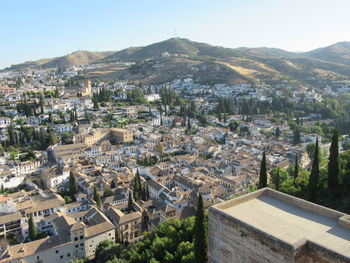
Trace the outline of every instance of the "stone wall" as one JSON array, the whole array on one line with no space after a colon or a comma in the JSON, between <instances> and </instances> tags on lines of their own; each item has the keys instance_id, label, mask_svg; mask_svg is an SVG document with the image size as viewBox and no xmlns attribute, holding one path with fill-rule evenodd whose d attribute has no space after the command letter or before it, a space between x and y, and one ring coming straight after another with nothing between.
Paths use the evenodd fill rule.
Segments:
<instances>
[{"instance_id":1,"label":"stone wall","mask_svg":"<svg viewBox=\"0 0 350 263\"><path fill-rule=\"evenodd\" d=\"M263 262L278 263L285 262L283 263L294 262L294 258L298 252L294 247L286 243L281 242L273 237L261 232L257 229L251 227L239 221L232 218L228 218L225 214L215 209L210 209L209 216L209 226L208 233L209 237L208 242L208 263L259 263Z\"/></svg>"},{"instance_id":2,"label":"stone wall","mask_svg":"<svg viewBox=\"0 0 350 263\"><path fill-rule=\"evenodd\" d=\"M289 244L282 241L227 214L223 210L251 199L260 197L262 195L268 195L272 197L305 210L311 211L333 219L338 220L338 225L346 229L350 229L350 216L343 213L314 204L298 198L294 197L269 189L262 189L257 191L214 206L209 208L208 239L208 263L262 263L266 262L273 263L287 263L291 262L300 263L350 263L350 259L326 248L316 243L305 239L293 244Z\"/></svg>"}]
</instances>

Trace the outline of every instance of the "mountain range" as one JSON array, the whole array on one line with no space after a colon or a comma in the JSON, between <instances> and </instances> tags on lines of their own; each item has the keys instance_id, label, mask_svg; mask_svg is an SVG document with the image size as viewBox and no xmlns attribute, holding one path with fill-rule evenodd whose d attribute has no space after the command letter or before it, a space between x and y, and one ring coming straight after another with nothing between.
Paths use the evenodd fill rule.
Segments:
<instances>
[{"instance_id":1,"label":"mountain range","mask_svg":"<svg viewBox=\"0 0 350 263\"><path fill-rule=\"evenodd\" d=\"M316 84L324 81L348 79L350 75L350 42L341 42L325 47L306 52L289 52L281 49L264 47L256 48L225 48L178 38L173 38L143 47L132 47L119 51L98 52L80 51L61 57L39 60L11 66L4 70L18 70L34 68L47 68L64 67L85 64L101 63L102 67L86 72L91 78L112 79L123 79L148 83L159 83L191 75L197 82L209 84L216 83L229 83L246 81L269 80L278 80L285 79ZM126 65L117 62L133 62Z\"/></svg>"}]
</instances>

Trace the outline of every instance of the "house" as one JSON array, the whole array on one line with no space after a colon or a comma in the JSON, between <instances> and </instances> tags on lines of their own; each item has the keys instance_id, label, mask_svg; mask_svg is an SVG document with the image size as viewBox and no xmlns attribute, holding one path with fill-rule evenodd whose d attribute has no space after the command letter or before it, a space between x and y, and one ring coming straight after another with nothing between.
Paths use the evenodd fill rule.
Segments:
<instances>
[{"instance_id":1,"label":"house","mask_svg":"<svg viewBox=\"0 0 350 263\"><path fill-rule=\"evenodd\" d=\"M29 174L36 171L39 168L44 164L44 161L36 160L32 161L28 161L24 162L17 161L9 163L9 167L12 172L17 175L22 175Z\"/></svg>"},{"instance_id":2,"label":"house","mask_svg":"<svg viewBox=\"0 0 350 263\"><path fill-rule=\"evenodd\" d=\"M50 231L52 235L38 240L11 246L7 246L0 255L0 263L17 263L48 262L55 263L68 262L73 259L78 257L82 258L93 259L95 255L96 248L101 241L108 240L115 241L115 230L114 226L102 212L95 208L91 208L90 210L73 214L58 213L46 219L51 222Z\"/></svg>"},{"instance_id":3,"label":"house","mask_svg":"<svg viewBox=\"0 0 350 263\"><path fill-rule=\"evenodd\" d=\"M16 89L15 88L11 88L7 86L4 86L0 87L0 94L3 95L14 93L15 93Z\"/></svg>"},{"instance_id":4,"label":"house","mask_svg":"<svg viewBox=\"0 0 350 263\"><path fill-rule=\"evenodd\" d=\"M67 167L53 166L42 171L43 176L44 174L45 183L48 188L53 188L58 189L62 187L66 184L67 184L69 179L70 171Z\"/></svg>"},{"instance_id":5,"label":"house","mask_svg":"<svg viewBox=\"0 0 350 263\"><path fill-rule=\"evenodd\" d=\"M154 180L150 180L148 181L147 181L149 192L150 198L158 199L160 194L163 192L170 192L170 190L166 187Z\"/></svg>"},{"instance_id":6,"label":"house","mask_svg":"<svg viewBox=\"0 0 350 263\"><path fill-rule=\"evenodd\" d=\"M125 213L118 209L113 207L110 207L107 212L108 217L115 226L116 232L116 236L117 240L122 241L127 241L131 243L141 240L143 238L142 233L142 215L140 211Z\"/></svg>"},{"instance_id":7,"label":"house","mask_svg":"<svg viewBox=\"0 0 350 263\"><path fill-rule=\"evenodd\" d=\"M10 171L4 171L0 173L0 186L4 188L5 189L10 188L14 188L21 184L24 180L25 176L23 175L18 174L14 174Z\"/></svg>"},{"instance_id":8,"label":"house","mask_svg":"<svg viewBox=\"0 0 350 263\"><path fill-rule=\"evenodd\" d=\"M7 128L11 123L11 119L7 117L0 117L0 128Z\"/></svg>"},{"instance_id":9,"label":"house","mask_svg":"<svg viewBox=\"0 0 350 263\"><path fill-rule=\"evenodd\" d=\"M56 125L54 126L55 132L59 133L66 132L72 132L74 127L72 126L74 125L61 124L60 125Z\"/></svg>"},{"instance_id":10,"label":"house","mask_svg":"<svg viewBox=\"0 0 350 263\"><path fill-rule=\"evenodd\" d=\"M21 227L22 229L21 222L21 214L18 212L14 213L0 215L0 238L2 237L6 237L10 234L16 234L21 233Z\"/></svg>"}]
</instances>

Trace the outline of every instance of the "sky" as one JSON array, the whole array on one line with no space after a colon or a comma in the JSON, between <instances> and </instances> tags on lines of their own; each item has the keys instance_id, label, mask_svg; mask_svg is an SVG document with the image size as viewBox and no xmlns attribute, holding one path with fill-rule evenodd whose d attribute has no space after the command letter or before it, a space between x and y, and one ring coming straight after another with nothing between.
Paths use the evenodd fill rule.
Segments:
<instances>
[{"instance_id":1,"label":"sky","mask_svg":"<svg viewBox=\"0 0 350 263\"><path fill-rule=\"evenodd\" d=\"M344 0L93 0L58 0L54 1L40 0L0 0L0 69L15 64L37 59L61 56L79 50L102 51L115 51L132 46L141 46L162 41L175 36L209 44L233 48L245 46L250 47L259 47L263 46L280 48L290 51L305 51L329 45L341 41L350 41L350 0Z\"/></svg>"}]
</instances>

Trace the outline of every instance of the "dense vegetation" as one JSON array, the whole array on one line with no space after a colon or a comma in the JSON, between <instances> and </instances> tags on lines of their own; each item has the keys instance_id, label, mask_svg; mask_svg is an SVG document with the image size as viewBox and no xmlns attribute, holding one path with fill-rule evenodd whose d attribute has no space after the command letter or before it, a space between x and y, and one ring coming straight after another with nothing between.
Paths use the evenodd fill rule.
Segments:
<instances>
[{"instance_id":1,"label":"dense vegetation","mask_svg":"<svg viewBox=\"0 0 350 263\"><path fill-rule=\"evenodd\" d=\"M117 243L110 241L104 241L100 243L96 250L96 258L94 262L99 263L116 263L120 262L139 263L156 263L160 262L175 263L191 263L195 261L194 248L194 236L195 218L191 217L186 219L180 220L175 219L164 222L160 224L150 233L145 233L145 237L142 241L133 244ZM86 261L80 259L76 259L70 262L77 263Z\"/></svg>"},{"instance_id":2,"label":"dense vegetation","mask_svg":"<svg viewBox=\"0 0 350 263\"><path fill-rule=\"evenodd\" d=\"M206 255L207 251L207 216L204 212L203 199L201 194L198 199L198 203L196 216L187 218L182 220L174 219L160 223L152 232L145 232L143 241L132 244L125 242L121 242L115 243L108 240L101 242L96 249L96 256L92 263L116 263L120 262L137 263L156 263L160 262L175 263L203 263L207 261ZM74 259L70 263L82 263L86 260L80 259ZM128 196L132 196L131 192Z\"/></svg>"},{"instance_id":3,"label":"dense vegetation","mask_svg":"<svg viewBox=\"0 0 350 263\"><path fill-rule=\"evenodd\" d=\"M323 205L346 213L350 213L350 150L340 153L338 147L338 132L336 129L333 134L328 159L317 143L307 148L312 159L312 165L310 171L300 168L297 163L297 158L295 164L287 170L274 168L270 172L270 182L269 186L285 193Z\"/></svg>"}]
</instances>

